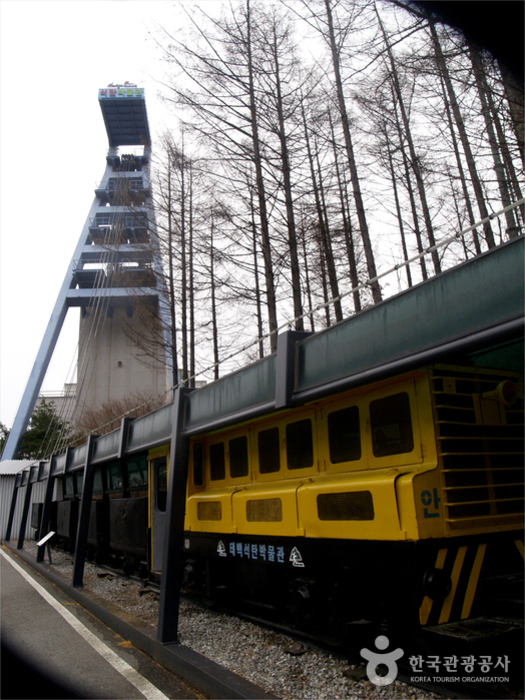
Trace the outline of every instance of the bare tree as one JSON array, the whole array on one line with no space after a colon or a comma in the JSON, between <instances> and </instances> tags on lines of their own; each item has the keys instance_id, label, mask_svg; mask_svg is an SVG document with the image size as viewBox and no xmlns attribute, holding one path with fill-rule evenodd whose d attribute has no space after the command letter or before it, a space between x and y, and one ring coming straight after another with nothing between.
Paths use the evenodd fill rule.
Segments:
<instances>
[{"instance_id":1,"label":"bare tree","mask_svg":"<svg viewBox=\"0 0 525 700\"><path fill-rule=\"evenodd\" d=\"M478 175L474 157L472 151L460 109L456 97L451 78L439 39L435 23L430 17L428 23L433 43L436 63L445 84L451 108L459 134L476 197L478 208L481 216L485 221L483 228L488 247L491 248L495 246L494 236L490 222L488 219L489 215L486 204L481 182Z\"/></svg>"},{"instance_id":2,"label":"bare tree","mask_svg":"<svg viewBox=\"0 0 525 700\"><path fill-rule=\"evenodd\" d=\"M331 4L330 0L325 0L325 6L328 29L326 35L330 48L336 88L337 100L343 131L346 148L346 152L350 171L356 210L367 263L369 278L375 280L371 285L372 292L375 304L381 300L381 291L376 278L377 272L362 195L356 160L351 136L349 120L344 95L339 53L336 38Z\"/></svg>"},{"instance_id":3,"label":"bare tree","mask_svg":"<svg viewBox=\"0 0 525 700\"><path fill-rule=\"evenodd\" d=\"M385 44L390 66L390 75L393 89L401 117L404 131L402 132L407 143L410 155L410 165L415 177L423 213L425 224L430 246L434 247L436 243L434 233L431 214L427 199L426 190L423 177L411 132L409 117L404 101L396 63L387 33L376 6L375 7L377 16ZM432 258L436 275L441 271L441 265L438 250L432 250Z\"/></svg>"}]
</instances>

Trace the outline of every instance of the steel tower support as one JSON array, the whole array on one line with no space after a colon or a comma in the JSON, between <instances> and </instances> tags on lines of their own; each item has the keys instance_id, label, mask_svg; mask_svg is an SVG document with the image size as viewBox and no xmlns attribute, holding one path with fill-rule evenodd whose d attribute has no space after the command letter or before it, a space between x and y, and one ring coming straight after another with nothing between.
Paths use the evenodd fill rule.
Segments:
<instances>
[{"instance_id":1,"label":"steel tower support","mask_svg":"<svg viewBox=\"0 0 525 700\"><path fill-rule=\"evenodd\" d=\"M172 371L173 363L168 340L169 318L166 292L161 271L160 251L151 197L149 174L150 148L151 142L143 89L128 83L124 85L112 85L100 90L98 94L109 142L106 164L100 184L95 190L95 196L66 273L2 455L3 460L16 459L22 438L29 422L68 310L72 306L81 307L83 316L97 311L107 317L112 317L115 310L125 309L128 316L132 315L132 302L140 298L142 302L158 305L167 356L165 386L169 387L173 382ZM142 155L128 155L123 151L126 146L143 147Z\"/></svg>"}]
</instances>

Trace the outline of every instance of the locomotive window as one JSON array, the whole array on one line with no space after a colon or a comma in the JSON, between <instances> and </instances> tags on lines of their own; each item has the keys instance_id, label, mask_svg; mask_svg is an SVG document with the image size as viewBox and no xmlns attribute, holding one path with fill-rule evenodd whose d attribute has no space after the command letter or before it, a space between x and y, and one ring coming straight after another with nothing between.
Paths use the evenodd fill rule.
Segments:
<instances>
[{"instance_id":1,"label":"locomotive window","mask_svg":"<svg viewBox=\"0 0 525 700\"><path fill-rule=\"evenodd\" d=\"M193 482L195 486L203 486L204 482L204 466L203 443L198 442L193 444Z\"/></svg>"},{"instance_id":2,"label":"locomotive window","mask_svg":"<svg viewBox=\"0 0 525 700\"><path fill-rule=\"evenodd\" d=\"M107 472L109 485L109 490L123 489L122 472L120 463L115 463L107 468Z\"/></svg>"},{"instance_id":3,"label":"locomotive window","mask_svg":"<svg viewBox=\"0 0 525 700\"><path fill-rule=\"evenodd\" d=\"M370 402L370 416L372 436L373 454L377 457L411 452L414 448L414 444L408 392L403 392Z\"/></svg>"},{"instance_id":4,"label":"locomotive window","mask_svg":"<svg viewBox=\"0 0 525 700\"><path fill-rule=\"evenodd\" d=\"M167 494L167 461L165 456L154 461L155 489L155 497L156 507L159 512L166 512Z\"/></svg>"},{"instance_id":5,"label":"locomotive window","mask_svg":"<svg viewBox=\"0 0 525 700\"><path fill-rule=\"evenodd\" d=\"M210 476L211 480L221 480L225 478L225 466L224 443L221 442L210 445Z\"/></svg>"},{"instance_id":6,"label":"locomotive window","mask_svg":"<svg viewBox=\"0 0 525 700\"><path fill-rule=\"evenodd\" d=\"M279 430L278 426L270 429L263 430L258 433L258 447L259 469L260 473L264 474L276 472L280 471L280 451Z\"/></svg>"},{"instance_id":7,"label":"locomotive window","mask_svg":"<svg viewBox=\"0 0 525 700\"><path fill-rule=\"evenodd\" d=\"M287 463L288 469L301 469L313 466L313 451L312 424L309 418L286 425L286 441Z\"/></svg>"},{"instance_id":8,"label":"locomotive window","mask_svg":"<svg viewBox=\"0 0 525 700\"><path fill-rule=\"evenodd\" d=\"M248 451L247 436L240 436L229 441L229 453L230 473L230 477L233 478L243 477L248 475Z\"/></svg>"},{"instance_id":9,"label":"locomotive window","mask_svg":"<svg viewBox=\"0 0 525 700\"><path fill-rule=\"evenodd\" d=\"M328 414L328 429L330 460L332 464L358 460L361 458L361 446L359 416L359 410L357 406L352 406Z\"/></svg>"},{"instance_id":10,"label":"locomotive window","mask_svg":"<svg viewBox=\"0 0 525 700\"><path fill-rule=\"evenodd\" d=\"M127 462L128 478L128 482L129 488L134 488L144 486L147 484L147 460L146 456L140 456Z\"/></svg>"}]
</instances>

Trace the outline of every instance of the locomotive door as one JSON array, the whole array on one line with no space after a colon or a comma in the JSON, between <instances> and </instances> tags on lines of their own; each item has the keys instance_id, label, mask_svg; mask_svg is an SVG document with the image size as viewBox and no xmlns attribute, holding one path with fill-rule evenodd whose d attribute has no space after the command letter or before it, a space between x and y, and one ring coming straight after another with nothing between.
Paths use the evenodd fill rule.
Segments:
<instances>
[{"instance_id":1,"label":"locomotive door","mask_svg":"<svg viewBox=\"0 0 525 700\"><path fill-rule=\"evenodd\" d=\"M149 460L149 499L151 542L151 559L150 566L152 571L161 572L166 524L167 484L168 486L168 456L166 451L164 455L153 456Z\"/></svg>"}]
</instances>

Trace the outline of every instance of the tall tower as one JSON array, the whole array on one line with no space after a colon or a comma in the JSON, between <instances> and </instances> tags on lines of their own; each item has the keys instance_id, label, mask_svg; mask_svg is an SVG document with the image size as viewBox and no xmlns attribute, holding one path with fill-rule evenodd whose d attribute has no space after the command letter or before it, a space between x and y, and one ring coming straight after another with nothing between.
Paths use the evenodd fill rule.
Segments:
<instances>
[{"instance_id":1,"label":"tall tower","mask_svg":"<svg viewBox=\"0 0 525 700\"><path fill-rule=\"evenodd\" d=\"M149 336L167 334L169 325L165 292L162 280L160 254L153 209L151 204L150 157L151 141L143 88L128 83L100 89L98 95L109 143L104 172L66 274L3 453L2 459L16 459L21 439L26 429L69 307L81 307L78 364L76 418L87 407L95 408L102 402L132 394L163 394L171 386L171 356L146 364L132 337L142 337L146 351Z\"/></svg>"}]
</instances>

